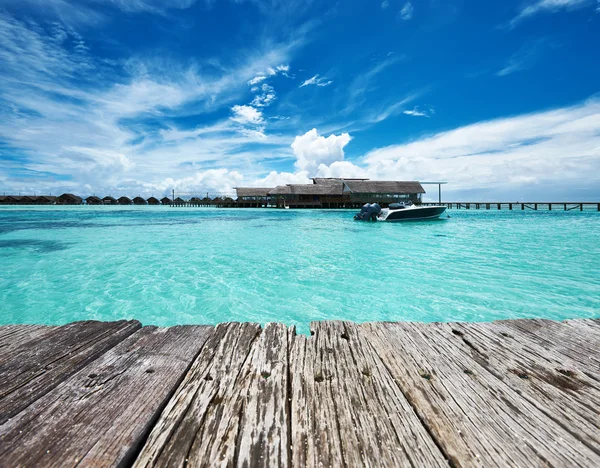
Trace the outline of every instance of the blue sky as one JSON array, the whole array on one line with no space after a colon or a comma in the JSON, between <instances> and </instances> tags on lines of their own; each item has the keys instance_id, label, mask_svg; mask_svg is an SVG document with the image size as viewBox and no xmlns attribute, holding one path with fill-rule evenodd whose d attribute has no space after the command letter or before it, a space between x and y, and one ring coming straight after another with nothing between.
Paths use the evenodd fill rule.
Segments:
<instances>
[{"instance_id":1,"label":"blue sky","mask_svg":"<svg viewBox=\"0 0 600 468\"><path fill-rule=\"evenodd\" d=\"M159 195L174 189L181 193L230 192L235 185L272 186L285 183L305 183L313 176L409 180L448 180L445 199L562 200L600 200L600 2L596 0L520 0L516 1L434 0L331 1L261 0L0 0L0 192Z\"/></svg>"}]
</instances>

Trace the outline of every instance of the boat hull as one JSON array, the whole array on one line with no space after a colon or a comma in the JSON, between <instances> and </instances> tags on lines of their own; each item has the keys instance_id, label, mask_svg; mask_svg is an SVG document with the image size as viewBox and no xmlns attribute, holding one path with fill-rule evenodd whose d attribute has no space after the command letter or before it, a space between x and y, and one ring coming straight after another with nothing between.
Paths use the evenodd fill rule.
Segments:
<instances>
[{"instance_id":1,"label":"boat hull","mask_svg":"<svg viewBox=\"0 0 600 468\"><path fill-rule=\"evenodd\" d=\"M446 206L432 206L430 207L421 207L410 209L391 210L388 215L383 221L388 222L393 222L412 221L436 219L440 217L446 210Z\"/></svg>"}]
</instances>

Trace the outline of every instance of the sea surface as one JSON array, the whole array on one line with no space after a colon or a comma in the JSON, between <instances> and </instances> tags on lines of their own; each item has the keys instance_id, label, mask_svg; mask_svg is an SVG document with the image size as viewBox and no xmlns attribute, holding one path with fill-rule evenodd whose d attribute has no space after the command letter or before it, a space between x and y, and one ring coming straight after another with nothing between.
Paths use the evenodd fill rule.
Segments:
<instances>
[{"instance_id":1,"label":"sea surface","mask_svg":"<svg viewBox=\"0 0 600 468\"><path fill-rule=\"evenodd\" d=\"M334 319L360 321L483 321L533 317L553 319L600 317L600 213L592 211L539 211L449 210L450 219L396 224L354 222L353 211L142 207L80 207L0 207L0 325L15 323L62 324L78 320L138 319L144 324L167 326L178 324L212 324L227 321L285 322L306 334L310 321Z\"/></svg>"}]
</instances>

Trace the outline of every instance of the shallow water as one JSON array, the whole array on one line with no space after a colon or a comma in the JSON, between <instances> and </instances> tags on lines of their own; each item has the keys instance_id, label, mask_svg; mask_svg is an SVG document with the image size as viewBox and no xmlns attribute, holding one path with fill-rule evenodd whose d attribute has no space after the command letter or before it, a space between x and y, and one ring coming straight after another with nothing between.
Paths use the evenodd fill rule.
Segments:
<instances>
[{"instance_id":1,"label":"shallow water","mask_svg":"<svg viewBox=\"0 0 600 468\"><path fill-rule=\"evenodd\" d=\"M112 320L125 318L162 326L230 321L285 322L306 333L309 321L331 319L362 321L401 320L436 321L479 321L527 317L559 319L600 316L600 212L524 211L449 211L452 219L428 222L366 224L352 221L353 211L334 211L145 207L0 207L0 324L29 323L61 324L83 319Z\"/></svg>"}]
</instances>

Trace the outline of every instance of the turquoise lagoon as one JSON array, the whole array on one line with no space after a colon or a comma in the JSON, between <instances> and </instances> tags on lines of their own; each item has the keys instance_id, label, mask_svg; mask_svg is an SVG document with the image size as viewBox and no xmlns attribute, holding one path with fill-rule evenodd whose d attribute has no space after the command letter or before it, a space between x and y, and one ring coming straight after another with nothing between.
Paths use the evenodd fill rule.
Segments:
<instances>
[{"instance_id":1,"label":"turquoise lagoon","mask_svg":"<svg viewBox=\"0 0 600 468\"><path fill-rule=\"evenodd\" d=\"M226 321L284 322L306 332L310 321L332 319L362 321L479 321L531 317L555 319L600 317L600 212L526 211L449 211L451 219L429 222L368 224L352 221L353 211L332 211L147 207L0 207L0 324L21 323L62 324L78 320L138 319L145 324L168 326L178 324L213 324Z\"/></svg>"}]
</instances>

